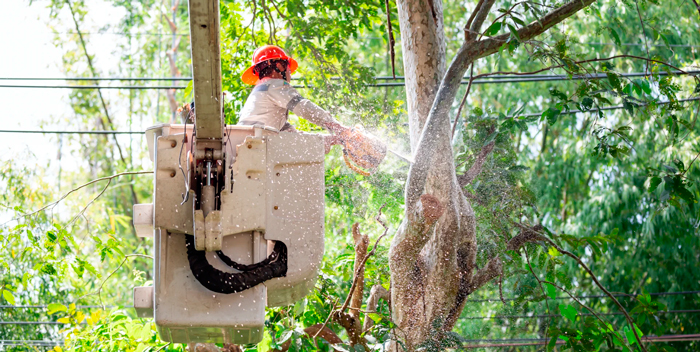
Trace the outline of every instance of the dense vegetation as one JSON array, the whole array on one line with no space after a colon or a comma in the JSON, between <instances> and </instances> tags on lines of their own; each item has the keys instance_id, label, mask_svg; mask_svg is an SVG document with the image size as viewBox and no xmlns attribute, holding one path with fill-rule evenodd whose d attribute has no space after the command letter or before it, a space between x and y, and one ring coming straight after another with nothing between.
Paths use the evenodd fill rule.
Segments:
<instances>
[{"instance_id":1,"label":"dense vegetation","mask_svg":"<svg viewBox=\"0 0 700 352\"><path fill-rule=\"evenodd\" d=\"M504 274L472 294L453 330L436 345L420 346L428 350L455 349L513 339L564 339L569 350L640 350L621 310L602 293L582 263L589 267L603 286L617 295L643 336L700 334L699 294L666 295L700 288L698 175L700 86L693 74L679 74L678 69L693 72L700 41L700 11L692 0L600 0L529 44L515 38L498 53L475 62L473 75L496 72L525 73L559 65L538 78L501 75L473 83L463 109L456 99L450 115L459 119L452 142L458 174L465 173L486 144L496 143L480 175L463 190L478 216L479 268L495 255L504 257ZM3 225L0 229L1 321L55 321L60 325L1 325L1 340L23 340L29 345L5 348L24 350L37 340L57 341L56 350L181 350L185 347L159 342L152 321L137 318L130 307L132 286L147 285L151 278L151 240L136 239L131 222L131 204L150 202L152 187L151 169L144 138L80 135L61 141L74 146L72 157L82 161L78 170L64 171L59 185L43 167L19 168L11 162L15 155L3 156L1 177ZM396 44L395 66L390 55L384 2L315 0L221 1L221 23L227 123L233 123L250 89L238 79L256 46L270 42L284 47L302 63L294 82L304 95L330 111L347 125L361 124L389 142L391 147L410 155L404 90L401 85L381 85L387 82L402 83L401 46ZM313 293L293 306L268 311L268 333L261 344L244 348L265 351L292 340L290 350L333 349L329 345L306 338L302 329L325 321L333 308L344 301L352 284L355 253L351 228L354 223L374 241L385 231L375 219L381 208L392 235L402 221L407 164L390 156L374 176L364 177L345 168L339 149L326 156L326 253L321 276ZM98 6L112 6L122 17L100 29L123 33L115 43L113 55L119 57L119 66L100 71L89 45L101 37L83 34L93 2L39 0L27 6L50 6L53 16L46 25L75 33L56 35L55 43L64 48L63 67L66 76L186 77L190 75L187 2L128 1L108 0ZM72 90L70 101L75 117L66 129L125 130L143 124L176 122L176 108L191 100L191 87L164 92L129 90L108 96L98 90ZM539 16L542 6L559 6L562 1L503 1L493 7L503 9L501 18L489 17L484 28L486 36L515 32L516 27ZM448 59L454 56L464 38L463 27L477 1L447 1L443 2ZM352 350L379 349L395 336L389 305L382 300L376 313L366 315L377 323L367 334L367 343L355 345ZM388 240L384 239L366 265L365 297L376 283L389 289ZM519 253L505 250L507 239L519 231L515 223L530 228L537 225L556 245L541 241L524 245ZM648 350L698 350L698 342L646 343ZM346 342L349 335L338 323L328 325ZM395 14L389 14L397 44L401 39ZM293 117L299 129L313 131L317 128ZM11 306L47 305L45 309L7 308ZM555 247L581 258L580 264ZM168 36L146 36L138 33L164 33ZM463 84L457 96L461 98L468 86ZM510 347L537 350L544 346ZM102 176L107 179L79 187Z\"/></svg>"}]
</instances>

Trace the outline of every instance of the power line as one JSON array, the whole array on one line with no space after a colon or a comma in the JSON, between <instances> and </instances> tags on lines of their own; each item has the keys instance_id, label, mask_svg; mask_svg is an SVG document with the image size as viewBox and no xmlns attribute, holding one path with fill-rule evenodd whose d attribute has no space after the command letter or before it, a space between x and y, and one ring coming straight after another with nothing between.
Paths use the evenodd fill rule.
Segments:
<instances>
[{"instance_id":1,"label":"power line","mask_svg":"<svg viewBox=\"0 0 700 352\"><path fill-rule=\"evenodd\" d=\"M23 81L53 81L57 80L68 81L188 81L193 79L190 77L0 77L0 80Z\"/></svg>"},{"instance_id":2,"label":"power line","mask_svg":"<svg viewBox=\"0 0 700 352\"><path fill-rule=\"evenodd\" d=\"M649 293L650 296L659 296L682 295L687 295L700 294L700 291L678 291L676 292L663 292ZM466 302L501 302L500 299L495 298L493 299L477 299L469 300ZM587 295L583 296L576 296L577 299L600 298L607 298L607 295ZM614 297L626 297L633 298L638 296L641 294L627 294L622 293L618 294L613 294ZM564 296L554 298L554 300L570 299L572 297ZM516 298L506 298L505 301L511 301L516 300Z\"/></svg>"},{"instance_id":3,"label":"power line","mask_svg":"<svg viewBox=\"0 0 700 352\"><path fill-rule=\"evenodd\" d=\"M125 89L129 90L142 89L185 89L187 86L118 86L80 85L60 85L56 86L42 85L0 85L0 88L37 88L60 89Z\"/></svg>"},{"instance_id":4,"label":"power line","mask_svg":"<svg viewBox=\"0 0 700 352\"><path fill-rule=\"evenodd\" d=\"M109 135L126 134L131 135L144 134L144 131L110 131L106 130L86 131L69 131L47 130L0 130L0 133L6 133L29 134L67 134L90 135Z\"/></svg>"},{"instance_id":5,"label":"power line","mask_svg":"<svg viewBox=\"0 0 700 352\"><path fill-rule=\"evenodd\" d=\"M539 314L537 315L505 315L483 316L474 316L462 317L459 319L472 320L477 320L484 319L488 320L493 319L505 319L509 318L526 319L553 318L562 316L558 314ZM655 313L659 314L691 314L700 313L700 309L692 309L688 310L679 310L659 311ZM620 312L613 312L611 313L597 313L597 315L602 316L606 316L625 315ZM595 316L594 314L590 313L578 313L577 316ZM639 313L628 313L631 315L641 314Z\"/></svg>"},{"instance_id":6,"label":"power line","mask_svg":"<svg viewBox=\"0 0 700 352\"><path fill-rule=\"evenodd\" d=\"M474 316L462 317L459 319L472 320L480 320L503 319L511 318L522 319L556 318L563 316L556 314L539 314L537 315L505 315L483 316ZM63 323L51 321L0 321L0 325L64 325L67 323ZM657 314L691 314L700 313L700 309L690 309L688 310L680 310L658 311ZM624 315L620 312L615 312L611 313L596 313L600 316L607 316ZM577 316L594 316L594 314L588 313L578 313ZM634 315L640 314L642 313L628 313Z\"/></svg>"},{"instance_id":7,"label":"power line","mask_svg":"<svg viewBox=\"0 0 700 352\"><path fill-rule=\"evenodd\" d=\"M114 135L118 134L135 135L143 134L143 131L107 131L103 130L89 131L68 131L46 130L0 130L0 133L31 134L61 134L59 135L67 134L90 135ZM624 106L618 105L619 106L614 106L591 109L586 111L576 110L563 111L559 114L571 114L603 111L618 110L624 109ZM676 102L687 102L700 100L700 96L695 98L679 99ZM543 112L535 113L517 116L518 117L534 117L541 116ZM672 102L660 102L656 104L665 105ZM484 300L487 301L500 301L495 299L493 300ZM481 300L471 300L471 302L476 302ZM512 118L516 116L508 116Z\"/></svg>"},{"instance_id":8,"label":"power line","mask_svg":"<svg viewBox=\"0 0 700 352\"><path fill-rule=\"evenodd\" d=\"M607 74L597 73L598 74L576 75L570 77L566 75L546 75L536 74L514 75L497 75L484 77L473 80L472 84L478 85L489 84L522 83L560 81L571 81L591 79L602 79L607 77ZM136 77L90 77L84 78L76 77L60 78L20 77L16 78L6 77L2 77L0 80L11 81L35 81L46 80L51 81L55 80L76 81L191 81L192 77L144 77L140 78ZM45 85L0 85L0 87L11 88L47 88L70 89L185 89L187 86L108 86L86 85L59 85L55 86ZM396 87L405 86L405 82L388 82L386 83L378 83L366 84L367 87ZM659 76L678 75L693 75L700 74L700 71L676 72L662 72L655 73ZM405 80L405 76L378 76L373 78L374 81L387 80ZM648 76L645 72L620 73L619 76L627 78ZM469 77L464 77L460 84L464 85L469 83ZM314 88L310 86L294 85L295 88ZM338 77L332 77L331 80L338 80ZM293 79L296 80L302 80L303 78Z\"/></svg>"}]
</instances>

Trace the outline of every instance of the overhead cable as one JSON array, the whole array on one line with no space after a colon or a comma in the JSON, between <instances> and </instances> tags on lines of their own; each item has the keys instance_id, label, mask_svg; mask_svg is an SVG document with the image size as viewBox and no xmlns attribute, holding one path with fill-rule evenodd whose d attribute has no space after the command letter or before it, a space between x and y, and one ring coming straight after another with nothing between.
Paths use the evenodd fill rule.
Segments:
<instances>
[{"instance_id":1,"label":"overhead cable","mask_svg":"<svg viewBox=\"0 0 700 352\"><path fill-rule=\"evenodd\" d=\"M117 134L136 135L143 134L143 131L110 131L106 130L84 131L69 131L47 130L0 130L0 133L31 134L58 134L99 135L113 135ZM619 110L624 109L624 106L618 105L619 106L614 106L591 109L586 111L576 110L563 111L559 114L568 114L585 113L601 111ZM507 116L510 117L525 117L523 118L541 116L543 112L536 113L514 116ZM700 96L695 98L679 99L676 102L687 102L700 100ZM665 105L670 103L669 101L656 103L660 105Z\"/></svg>"},{"instance_id":2,"label":"overhead cable","mask_svg":"<svg viewBox=\"0 0 700 352\"><path fill-rule=\"evenodd\" d=\"M191 77L0 77L0 80L23 81L97 81L188 81L192 79Z\"/></svg>"},{"instance_id":3,"label":"overhead cable","mask_svg":"<svg viewBox=\"0 0 700 352\"><path fill-rule=\"evenodd\" d=\"M472 80L472 84L478 85L489 84L522 83L538 82L561 81L589 80L606 78L608 74L597 73L598 74L576 75L570 77L567 75L545 75L535 74L513 75L497 75L484 77ZM175 78L171 77L159 78L155 77L133 78L106 77L102 78L98 77L86 78L73 77L67 78L42 78L20 77L16 78L4 77L0 80L10 81L14 80L19 81L33 80L31 81L50 80L81 81L190 81L190 77ZM110 86L88 85L8 85L0 85L0 88L43 88L66 89L186 89L188 86ZM366 84L367 87L398 87L405 86L405 82L388 82L386 83L374 83ZM655 74L659 76L678 75L695 75L700 74L700 71L674 72L671 73L662 71ZM647 73L638 72L618 74L619 76L628 78L649 76ZM396 78L389 76L378 76L372 79L376 81L383 80L405 80L405 76L397 76ZM469 77L464 77L460 84L465 85L469 83ZM294 88L312 88L314 86L294 85ZM339 78L333 76L332 80L338 80ZM301 80L301 78L293 80Z\"/></svg>"},{"instance_id":4,"label":"overhead cable","mask_svg":"<svg viewBox=\"0 0 700 352\"><path fill-rule=\"evenodd\" d=\"M521 319L531 319L546 318L563 317L558 314L534 314L532 315L505 315L483 316L472 316L462 317L459 319L472 320L477 320L484 319L488 320L493 319L506 319L510 318ZM691 309L687 310L677 310L659 311L655 313L659 314L693 314L700 313L700 309ZM611 313L599 313L595 314L589 313L578 313L577 316L606 316L625 315L621 312L613 312ZM639 313L628 313L631 315L641 314Z\"/></svg>"},{"instance_id":5,"label":"overhead cable","mask_svg":"<svg viewBox=\"0 0 700 352\"><path fill-rule=\"evenodd\" d=\"M49 85L6 85L2 84L0 88L31 88L54 89L115 89L136 90L159 89L185 89L187 86L110 86L88 85L57 85L53 86Z\"/></svg>"},{"instance_id":6,"label":"overhead cable","mask_svg":"<svg viewBox=\"0 0 700 352\"><path fill-rule=\"evenodd\" d=\"M700 291L677 291L675 292L665 292L647 293L651 296L659 296L682 295L689 295L700 294ZM501 299L495 298L491 299L470 299L466 302L501 302ZM583 296L576 296L575 298L579 299L598 298L607 298L607 295L585 295ZM628 294L620 293L618 294L613 294L614 297L622 297L635 298L642 294ZM565 296L555 297L554 300L571 299L571 297ZM505 298L504 300L509 301L513 301L517 298Z\"/></svg>"},{"instance_id":7,"label":"overhead cable","mask_svg":"<svg viewBox=\"0 0 700 352\"><path fill-rule=\"evenodd\" d=\"M29 134L67 134L90 135L109 135L126 134L131 135L144 134L144 131L111 131L107 130L85 131L69 131L47 130L0 130L0 133L6 133Z\"/></svg>"}]
</instances>

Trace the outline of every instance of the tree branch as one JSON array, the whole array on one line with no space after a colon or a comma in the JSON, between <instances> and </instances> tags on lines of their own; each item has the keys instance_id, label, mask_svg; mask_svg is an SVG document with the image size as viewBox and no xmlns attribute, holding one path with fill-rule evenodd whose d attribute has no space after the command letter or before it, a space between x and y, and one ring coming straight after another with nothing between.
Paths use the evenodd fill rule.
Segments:
<instances>
[{"instance_id":1,"label":"tree branch","mask_svg":"<svg viewBox=\"0 0 700 352\"><path fill-rule=\"evenodd\" d=\"M45 210L50 207L54 206L66 198L71 194L81 189L97 182L106 180L110 180L114 178L126 175L151 174L153 174L153 171L135 171L131 172L125 172L112 175L92 180L69 191L62 196L57 200L42 207L30 213L24 214L17 218L14 218L4 223L3 225L11 221L15 221L25 217L31 216Z\"/></svg>"},{"instance_id":2,"label":"tree branch","mask_svg":"<svg viewBox=\"0 0 700 352\"><path fill-rule=\"evenodd\" d=\"M465 71L474 60L495 53L511 34L507 34L475 42L465 42L461 46L443 78L417 146L415 156L416 163L411 166L406 184L406 209L411 209L424 191L427 178L438 143L441 138L450 138L450 129L449 112ZM527 41L540 34L594 2L596 0L572 0L562 6L550 12L539 20L517 30L522 41Z\"/></svg>"},{"instance_id":3,"label":"tree branch","mask_svg":"<svg viewBox=\"0 0 700 352\"><path fill-rule=\"evenodd\" d=\"M646 348L642 343L641 339L636 330L634 322L629 314L623 306L619 302L612 293L609 292L600 282L597 277L592 271L579 257L572 253L563 249L551 240L540 233L538 233L539 237L561 253L573 259L589 274L596 286L602 290L613 302L624 315L631 329L634 334L638 344L643 351L646 352ZM517 223L514 223L522 228L525 226Z\"/></svg>"},{"instance_id":4,"label":"tree branch","mask_svg":"<svg viewBox=\"0 0 700 352\"><path fill-rule=\"evenodd\" d=\"M473 21L468 29L469 33L469 39L472 38L471 34L475 34L479 32L482 25L489 13L495 2L495 0L481 0L475 9L476 14L472 13ZM478 5L481 4L481 6Z\"/></svg>"},{"instance_id":5,"label":"tree branch","mask_svg":"<svg viewBox=\"0 0 700 352\"><path fill-rule=\"evenodd\" d=\"M697 4L699 3L695 0L692 0L695 5L697 9L699 14L700 14L700 4Z\"/></svg>"},{"instance_id":6,"label":"tree branch","mask_svg":"<svg viewBox=\"0 0 700 352\"><path fill-rule=\"evenodd\" d=\"M377 284L372 287L368 300L366 304L366 312L375 312L377 309L379 303L379 299L383 299L386 301L390 301L390 292L381 285ZM374 324L374 320L367 316L366 316L364 321L363 328L363 332L365 332L372 328Z\"/></svg>"},{"instance_id":7,"label":"tree branch","mask_svg":"<svg viewBox=\"0 0 700 352\"><path fill-rule=\"evenodd\" d=\"M482 148L479 154L478 154L474 163L466 173L462 175L458 176L458 181L460 186L464 187L470 184L481 173L483 165L487 157L493 150L495 145L495 141L491 141Z\"/></svg>"}]
</instances>

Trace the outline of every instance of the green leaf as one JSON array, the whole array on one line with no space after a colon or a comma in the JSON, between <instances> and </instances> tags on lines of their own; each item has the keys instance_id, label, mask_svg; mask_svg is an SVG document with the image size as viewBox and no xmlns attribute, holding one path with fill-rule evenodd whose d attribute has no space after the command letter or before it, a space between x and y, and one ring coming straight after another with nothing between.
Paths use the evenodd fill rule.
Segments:
<instances>
[{"instance_id":1,"label":"green leaf","mask_svg":"<svg viewBox=\"0 0 700 352\"><path fill-rule=\"evenodd\" d=\"M562 316L571 321L571 322L575 322L577 313L578 313L576 309L572 306L567 304L560 304L558 308Z\"/></svg>"},{"instance_id":2,"label":"green leaf","mask_svg":"<svg viewBox=\"0 0 700 352\"><path fill-rule=\"evenodd\" d=\"M556 297L556 287L551 284L547 283L543 283L544 286L547 294L550 298L555 299Z\"/></svg>"},{"instance_id":3,"label":"green leaf","mask_svg":"<svg viewBox=\"0 0 700 352\"><path fill-rule=\"evenodd\" d=\"M376 313L369 313L367 314L375 323L379 323L382 319L382 316L380 314Z\"/></svg>"},{"instance_id":4,"label":"green leaf","mask_svg":"<svg viewBox=\"0 0 700 352\"><path fill-rule=\"evenodd\" d=\"M614 41L617 46L621 46L622 44L621 40L617 32L614 28L608 27L610 33L613 38Z\"/></svg>"},{"instance_id":5,"label":"green leaf","mask_svg":"<svg viewBox=\"0 0 700 352\"><path fill-rule=\"evenodd\" d=\"M501 22L497 22L493 24L484 32L485 37L486 36L492 36L498 33L502 27L502 23Z\"/></svg>"},{"instance_id":6,"label":"green leaf","mask_svg":"<svg viewBox=\"0 0 700 352\"><path fill-rule=\"evenodd\" d=\"M47 313L50 315L59 312L63 312L67 311L67 307L65 305L54 303L50 303L52 304L48 304L47 309Z\"/></svg>"},{"instance_id":7,"label":"green leaf","mask_svg":"<svg viewBox=\"0 0 700 352\"><path fill-rule=\"evenodd\" d=\"M7 302L11 305L15 305L15 299L13 295L12 296L12 292L5 288L3 288L2 293L2 295L6 302Z\"/></svg>"},{"instance_id":8,"label":"green leaf","mask_svg":"<svg viewBox=\"0 0 700 352\"><path fill-rule=\"evenodd\" d=\"M660 184L662 181L660 177L658 177L654 176L654 177L649 178L649 192L654 192Z\"/></svg>"},{"instance_id":9,"label":"green leaf","mask_svg":"<svg viewBox=\"0 0 700 352\"><path fill-rule=\"evenodd\" d=\"M618 75L612 72L607 72L607 74L608 80L612 87L619 90L622 90L621 81L620 83L619 77Z\"/></svg>"},{"instance_id":10,"label":"green leaf","mask_svg":"<svg viewBox=\"0 0 700 352\"><path fill-rule=\"evenodd\" d=\"M626 326L624 328L625 337L627 338L629 344L632 345L636 343L637 343L636 337L635 336L633 332Z\"/></svg>"}]
</instances>

